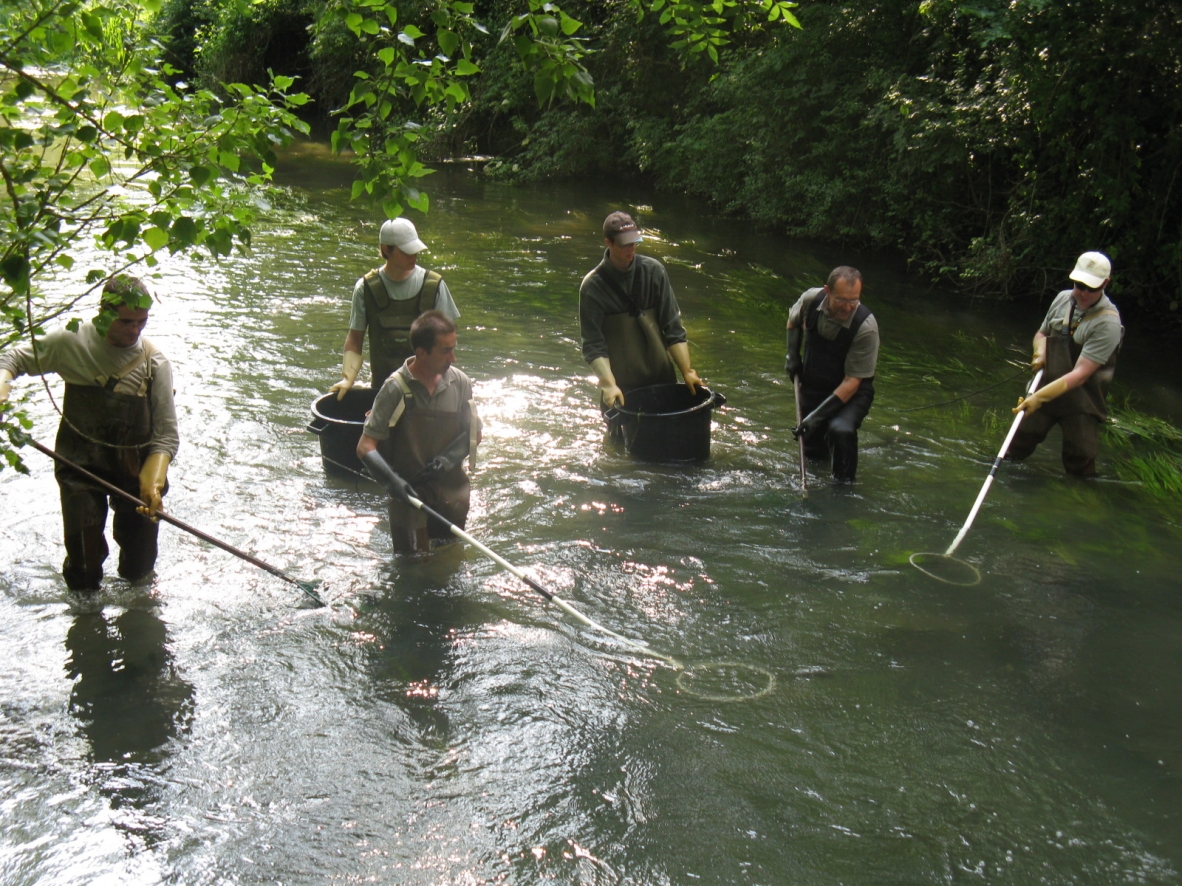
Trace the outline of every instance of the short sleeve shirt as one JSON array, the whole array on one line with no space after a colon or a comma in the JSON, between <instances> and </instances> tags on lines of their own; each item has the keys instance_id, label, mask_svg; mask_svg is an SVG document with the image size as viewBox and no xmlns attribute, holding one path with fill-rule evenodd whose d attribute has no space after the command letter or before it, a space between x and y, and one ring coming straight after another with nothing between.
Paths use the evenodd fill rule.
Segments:
<instances>
[{"instance_id":1,"label":"short sleeve shirt","mask_svg":"<svg viewBox=\"0 0 1182 886\"><path fill-rule=\"evenodd\" d=\"M472 397L472 383L467 375L453 366L444 373L433 394L428 395L426 388L414 377L409 368L411 357L384 382L375 399L373 407L364 425L363 434L377 440L385 440L390 436L390 420L405 394L396 377L401 377L414 396L415 408L448 412L458 412Z\"/></svg>"},{"instance_id":2,"label":"short sleeve shirt","mask_svg":"<svg viewBox=\"0 0 1182 886\"><path fill-rule=\"evenodd\" d=\"M880 341L876 318L871 314L862 324L855 335L845 359L845 375L854 378L872 378L875 374ZM788 324L792 327L802 327L806 315L816 298L825 298L824 288L818 287L804 292L790 310ZM815 331L828 341L834 340L842 328L849 329L853 322L854 316L843 322L830 317L827 301L821 306Z\"/></svg>"},{"instance_id":3,"label":"short sleeve shirt","mask_svg":"<svg viewBox=\"0 0 1182 886\"><path fill-rule=\"evenodd\" d=\"M1081 313L1077 306L1072 320L1073 290L1065 290L1056 295L1039 330L1046 336L1062 334L1070 322L1078 322L1072 335L1074 342L1082 348L1080 356L1102 365L1108 362L1121 343L1123 330L1119 314L1115 306L1104 293L1087 311Z\"/></svg>"},{"instance_id":4,"label":"short sleeve shirt","mask_svg":"<svg viewBox=\"0 0 1182 886\"><path fill-rule=\"evenodd\" d=\"M396 281L387 276L383 267L378 269L379 276L383 283L390 298L395 301L406 300L416 297L421 289L428 270L417 265L405 281ZM365 307L365 296L364 277L358 279L352 295L349 328L355 331L364 331L367 327L367 319ZM454 321L461 316L445 281L441 280L439 284L436 301L436 308Z\"/></svg>"}]
</instances>

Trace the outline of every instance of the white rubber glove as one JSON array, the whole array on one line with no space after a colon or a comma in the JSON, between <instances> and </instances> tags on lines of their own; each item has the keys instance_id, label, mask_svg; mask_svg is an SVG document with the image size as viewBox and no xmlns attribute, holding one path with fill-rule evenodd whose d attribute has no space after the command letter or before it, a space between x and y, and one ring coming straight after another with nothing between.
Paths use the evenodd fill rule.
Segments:
<instances>
[{"instance_id":1,"label":"white rubber glove","mask_svg":"<svg viewBox=\"0 0 1182 886\"><path fill-rule=\"evenodd\" d=\"M343 355L342 380L332 386L329 391L337 392L337 400L342 400L348 390L354 385L363 363L363 358L360 353L350 350L345 350Z\"/></svg>"},{"instance_id":2,"label":"white rubber glove","mask_svg":"<svg viewBox=\"0 0 1182 886\"><path fill-rule=\"evenodd\" d=\"M601 399L602 405L609 408L615 405L624 405L624 394L618 386L611 370L609 357L597 357L589 364L598 377L598 385L601 391Z\"/></svg>"}]
</instances>

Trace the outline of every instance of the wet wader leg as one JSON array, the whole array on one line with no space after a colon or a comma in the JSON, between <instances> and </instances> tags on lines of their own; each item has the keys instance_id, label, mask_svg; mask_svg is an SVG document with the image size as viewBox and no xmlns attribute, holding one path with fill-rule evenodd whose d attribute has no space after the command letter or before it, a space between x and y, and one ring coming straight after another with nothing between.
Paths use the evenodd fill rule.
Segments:
<instances>
[{"instance_id":1,"label":"wet wader leg","mask_svg":"<svg viewBox=\"0 0 1182 886\"><path fill-rule=\"evenodd\" d=\"M840 480L851 481L855 479L858 457L857 443L858 439L857 431L869 411L869 404L862 402L856 395L829 421L824 437L832 458L834 478Z\"/></svg>"},{"instance_id":2,"label":"wet wader leg","mask_svg":"<svg viewBox=\"0 0 1182 886\"><path fill-rule=\"evenodd\" d=\"M400 553L430 552L430 539L426 525L417 525L426 522L419 519L420 513L401 501L389 501L388 512L393 550Z\"/></svg>"},{"instance_id":3,"label":"wet wader leg","mask_svg":"<svg viewBox=\"0 0 1182 886\"><path fill-rule=\"evenodd\" d=\"M110 504L114 512L113 523L113 536L120 549L118 572L120 576L131 581L138 580L149 574L153 568L157 557L159 524L136 512L135 505L121 498L114 498Z\"/></svg>"},{"instance_id":4,"label":"wet wader leg","mask_svg":"<svg viewBox=\"0 0 1182 886\"><path fill-rule=\"evenodd\" d=\"M107 512L107 498L104 493L72 484L61 484L59 488L63 520L66 555L62 570L68 588L77 591L98 590L101 585L104 562L109 552L104 532Z\"/></svg>"},{"instance_id":5,"label":"wet wader leg","mask_svg":"<svg viewBox=\"0 0 1182 886\"><path fill-rule=\"evenodd\" d=\"M1089 477L1096 475L1095 461L1098 451L1098 432L1100 423L1098 419L1091 415L1079 413L1061 418L1059 422L1063 434L1062 447L1062 461L1066 472L1072 475Z\"/></svg>"},{"instance_id":6,"label":"wet wader leg","mask_svg":"<svg viewBox=\"0 0 1182 886\"><path fill-rule=\"evenodd\" d=\"M1058 419L1050 415L1044 410L1040 410L1031 415L1025 415L1005 455L1006 460L1021 461L1031 455L1034 451L1044 440Z\"/></svg>"}]
</instances>

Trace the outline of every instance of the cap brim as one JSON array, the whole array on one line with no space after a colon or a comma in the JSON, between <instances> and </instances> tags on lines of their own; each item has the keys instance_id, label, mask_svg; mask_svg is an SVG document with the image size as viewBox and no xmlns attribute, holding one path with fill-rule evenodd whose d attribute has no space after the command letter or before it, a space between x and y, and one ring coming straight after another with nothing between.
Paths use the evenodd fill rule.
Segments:
<instances>
[{"instance_id":1,"label":"cap brim","mask_svg":"<svg viewBox=\"0 0 1182 886\"><path fill-rule=\"evenodd\" d=\"M407 254L416 254L427 249L426 244L418 238L405 244L395 244L401 251Z\"/></svg>"},{"instance_id":2,"label":"cap brim","mask_svg":"<svg viewBox=\"0 0 1182 886\"><path fill-rule=\"evenodd\" d=\"M1099 289L1103 284L1106 278L1099 278L1081 271L1075 270L1068 276L1072 281L1081 283L1093 289Z\"/></svg>"},{"instance_id":3,"label":"cap brim","mask_svg":"<svg viewBox=\"0 0 1182 886\"><path fill-rule=\"evenodd\" d=\"M612 241L618 245L629 245L642 242L643 238L639 231L626 231L617 233Z\"/></svg>"}]
</instances>

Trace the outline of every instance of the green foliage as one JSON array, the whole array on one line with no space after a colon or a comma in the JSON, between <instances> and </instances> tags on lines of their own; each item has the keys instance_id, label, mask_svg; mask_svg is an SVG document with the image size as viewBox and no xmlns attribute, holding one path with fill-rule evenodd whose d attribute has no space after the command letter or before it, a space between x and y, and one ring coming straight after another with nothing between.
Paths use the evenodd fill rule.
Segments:
<instances>
[{"instance_id":1,"label":"green foliage","mask_svg":"<svg viewBox=\"0 0 1182 886\"><path fill-rule=\"evenodd\" d=\"M1182 431L1166 420L1140 412L1125 399L1110 404L1110 419L1106 426L1105 443L1112 448L1117 475L1122 479L1139 483L1154 496L1165 499L1176 498L1182 494Z\"/></svg>"},{"instance_id":2,"label":"green foliage","mask_svg":"<svg viewBox=\"0 0 1182 886\"><path fill-rule=\"evenodd\" d=\"M93 244L110 254L110 264L86 271L89 293L111 274L136 265L155 266L160 250L177 253L197 246L217 258L248 245L259 198L252 187L267 182L275 160L274 147L307 128L292 113L306 98L289 92L291 77L277 77L265 88L232 84L223 96L174 81L175 70L160 59L161 50L146 30L145 15L155 7L153 0L110 2L87 0L29 0L0 12L0 178L3 188L0 216L0 307L8 326L7 342L27 333L64 308L45 304L37 284L44 277L74 269L79 247Z\"/></svg>"}]
</instances>

